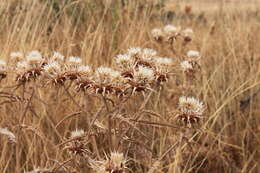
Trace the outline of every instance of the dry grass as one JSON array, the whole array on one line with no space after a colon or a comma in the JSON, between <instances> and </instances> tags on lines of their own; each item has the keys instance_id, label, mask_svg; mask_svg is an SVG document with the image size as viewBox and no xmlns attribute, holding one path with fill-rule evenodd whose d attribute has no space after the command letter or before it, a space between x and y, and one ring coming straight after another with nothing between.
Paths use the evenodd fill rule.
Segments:
<instances>
[{"instance_id":1,"label":"dry grass","mask_svg":"<svg viewBox=\"0 0 260 173\"><path fill-rule=\"evenodd\" d=\"M113 105L108 99L100 95L77 93L68 84L64 87L43 87L43 83L40 79L15 89L15 71L8 72L8 77L0 81L0 129L6 134L0 135L0 172L7 173L30 171L36 168L46 169L41 172L93 172L90 166L93 161L105 159L113 151L122 152L128 159L126 172L228 172L237 172L246 173L259 171L260 145L260 63L260 10L257 2L249 2L246 7L243 3L237 5L225 4L221 9L221 3L203 2L176 3L173 7L172 2L167 2L165 6L161 3L155 3L133 0L123 5L120 1L113 2L98 0L94 1L66 0L61 2L57 0L8 0L0 2L0 58L10 62L10 53L14 51L28 52L32 50L40 50L46 57L52 55L53 51L58 51L67 57L71 55L82 57L84 64L90 65L94 68L103 65L115 67L113 59L116 55L124 52L130 47L148 47L157 50L160 55L172 58L175 64L174 73L166 84L152 91L134 95L125 102L121 102L113 97L109 97L117 104ZM192 96L201 99L206 105L203 122L197 128L187 128L180 125L173 116L178 107L178 98L184 95ZM162 27L167 24L179 25L184 28L191 27L195 33L193 41L185 47L178 43L174 48L174 52L171 46L154 41L151 34L153 28ZM180 71L179 62L185 57L187 50L199 50L202 56L201 61L201 70L192 83L185 83L185 75ZM64 147L69 143L68 139L72 130L82 129L86 131L84 144L88 150L84 156L70 154ZM6 128L15 134L16 139L10 140L6 137L7 131L1 128ZM197 7L204 3L205 10Z\"/></svg>"}]
</instances>

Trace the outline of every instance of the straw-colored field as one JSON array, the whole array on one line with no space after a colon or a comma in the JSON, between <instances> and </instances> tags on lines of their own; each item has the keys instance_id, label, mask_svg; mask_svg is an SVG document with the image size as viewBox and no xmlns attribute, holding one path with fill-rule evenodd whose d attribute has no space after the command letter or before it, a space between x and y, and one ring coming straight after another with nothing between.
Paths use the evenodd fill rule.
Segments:
<instances>
[{"instance_id":1,"label":"straw-colored field","mask_svg":"<svg viewBox=\"0 0 260 173\"><path fill-rule=\"evenodd\" d=\"M180 1L168 0L52 0L0 0L0 173L9 173L159 173L257 173L260 169L260 25L260 1L221 1L199 0Z\"/></svg>"}]
</instances>

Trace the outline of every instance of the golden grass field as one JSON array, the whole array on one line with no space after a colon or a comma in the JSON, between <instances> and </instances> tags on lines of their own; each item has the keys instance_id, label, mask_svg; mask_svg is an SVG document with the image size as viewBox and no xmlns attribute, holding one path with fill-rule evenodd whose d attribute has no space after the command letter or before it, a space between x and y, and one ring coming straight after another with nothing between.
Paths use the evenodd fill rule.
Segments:
<instances>
[{"instance_id":1,"label":"golden grass field","mask_svg":"<svg viewBox=\"0 0 260 173\"><path fill-rule=\"evenodd\" d=\"M187 1L159 0L62 0L0 0L0 59L8 63L4 68L0 62L0 173L7 173L129 173L256 173L260 171L260 26L260 1L228 1L192 0ZM165 65L162 69L163 77L168 78L167 82L145 82L141 84L135 81L135 77L127 78L127 82L97 85L98 67L105 66L124 72L124 68L120 69L115 59L120 54L125 54L130 47L151 48L157 51L158 56L171 58L172 63L164 75ZM80 76L75 80L66 78L66 83L62 83L63 78L55 84L51 83L44 66L39 66L39 76L32 74L24 78L25 71L19 69L19 63L15 63L11 52L20 52L25 55L36 49L42 54L44 63L48 64L54 52L60 52L69 62L69 56L82 57L82 64L90 66L95 73L91 72L89 90L77 92L76 88L80 88ZM193 29L192 41L184 42L180 35L171 41L157 41L152 32L153 28L162 28L168 24L183 28ZM181 96L194 97L203 103L202 114L196 119L196 112L184 114L180 100ZM200 52L200 58L196 63L196 70L184 71L180 63L187 59L188 50L196 50ZM157 65L146 61L146 71L156 73ZM124 88L123 97L118 97L112 93L117 88ZM133 76L141 71L142 66L133 70ZM184 123L186 117L191 118L191 126ZM72 132L76 130L79 135L73 138ZM61 66L68 70L70 66L65 63ZM106 93L105 87L113 91Z\"/></svg>"}]
</instances>

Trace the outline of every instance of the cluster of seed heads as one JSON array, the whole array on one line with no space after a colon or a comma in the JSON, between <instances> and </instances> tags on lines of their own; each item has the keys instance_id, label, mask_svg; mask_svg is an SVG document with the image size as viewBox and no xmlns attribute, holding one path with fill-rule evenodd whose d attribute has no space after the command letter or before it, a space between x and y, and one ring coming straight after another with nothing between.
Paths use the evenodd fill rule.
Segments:
<instances>
[{"instance_id":1,"label":"cluster of seed heads","mask_svg":"<svg viewBox=\"0 0 260 173\"><path fill-rule=\"evenodd\" d=\"M161 43L166 42L171 44L179 38L179 37L183 39L183 44L186 44L192 41L193 34L193 30L189 28L182 30L181 27L177 27L172 25L167 25L162 28L154 28L151 32L152 35L155 40Z\"/></svg>"},{"instance_id":2,"label":"cluster of seed heads","mask_svg":"<svg viewBox=\"0 0 260 173\"><path fill-rule=\"evenodd\" d=\"M46 81L45 84L60 86L66 85L67 81L73 82L76 90L86 92L105 95L112 94L121 97L130 92L132 94L138 92L143 92L161 84L164 82L168 81L171 68L173 64L172 59L158 56L155 50L147 48L142 49L138 47L128 49L126 53L115 57L115 69L109 67L101 66L95 69L93 69L89 66L82 64L82 59L78 57L73 57L73 56L66 58L60 53L56 52L50 57L43 57L39 51L31 51L25 57L22 53L16 52L11 53L11 57L14 69L10 69L16 72L15 80L17 81L19 85L34 81L41 78L41 81ZM7 73L6 64L4 61L0 61L0 75L1 79L6 77Z\"/></svg>"},{"instance_id":3,"label":"cluster of seed heads","mask_svg":"<svg viewBox=\"0 0 260 173\"><path fill-rule=\"evenodd\" d=\"M190 78L194 78L197 71L198 72L200 69L200 54L199 52L194 50L191 50L187 52L186 60L182 61L180 65L181 65L182 68L186 75Z\"/></svg>"}]
</instances>

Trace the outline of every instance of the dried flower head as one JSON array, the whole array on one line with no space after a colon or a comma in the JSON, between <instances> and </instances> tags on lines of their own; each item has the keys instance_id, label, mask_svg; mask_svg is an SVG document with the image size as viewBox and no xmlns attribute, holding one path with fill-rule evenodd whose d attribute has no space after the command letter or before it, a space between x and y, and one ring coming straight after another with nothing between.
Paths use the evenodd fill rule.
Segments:
<instances>
[{"instance_id":1,"label":"dried flower head","mask_svg":"<svg viewBox=\"0 0 260 173\"><path fill-rule=\"evenodd\" d=\"M30 81L31 79L35 79L39 76L41 75L43 70L41 66L38 67L38 64L30 64L26 61L22 61L18 62L16 66L16 70L18 75L16 77L16 81L17 81L21 84L25 84L25 83Z\"/></svg>"},{"instance_id":2,"label":"dried flower head","mask_svg":"<svg viewBox=\"0 0 260 173\"><path fill-rule=\"evenodd\" d=\"M40 52L36 50L32 50L34 51L29 52L27 56L26 57L27 62L31 65L38 64L43 60L42 56Z\"/></svg>"},{"instance_id":3,"label":"dried flower head","mask_svg":"<svg viewBox=\"0 0 260 173\"><path fill-rule=\"evenodd\" d=\"M148 48L144 48L142 52L142 58L152 58L156 56L157 55L157 51L153 49Z\"/></svg>"},{"instance_id":4,"label":"dried flower head","mask_svg":"<svg viewBox=\"0 0 260 173\"><path fill-rule=\"evenodd\" d=\"M164 34L162 30L158 28L156 28L151 31L151 32L154 39L158 41L162 41L164 37Z\"/></svg>"},{"instance_id":5,"label":"dried flower head","mask_svg":"<svg viewBox=\"0 0 260 173\"><path fill-rule=\"evenodd\" d=\"M139 47L132 47L130 48L129 48L127 52L131 57L135 57L140 55L142 51L143 50Z\"/></svg>"},{"instance_id":6,"label":"dried flower head","mask_svg":"<svg viewBox=\"0 0 260 173\"><path fill-rule=\"evenodd\" d=\"M97 67L94 79L95 83L93 86L94 92L97 93L102 94L102 95L114 93L114 87L119 80L122 79L121 73L112 69L108 67L104 67L102 66L98 68Z\"/></svg>"},{"instance_id":7,"label":"dried flower head","mask_svg":"<svg viewBox=\"0 0 260 173\"><path fill-rule=\"evenodd\" d=\"M193 34L193 30L190 28L186 28L186 29L182 31L184 36L188 36L191 37Z\"/></svg>"},{"instance_id":8,"label":"dried flower head","mask_svg":"<svg viewBox=\"0 0 260 173\"><path fill-rule=\"evenodd\" d=\"M178 28L172 25L166 25L164 28L164 32L168 35L174 35L179 31Z\"/></svg>"},{"instance_id":9,"label":"dried flower head","mask_svg":"<svg viewBox=\"0 0 260 173\"><path fill-rule=\"evenodd\" d=\"M179 98L179 105L178 110L179 108L179 113L177 114L177 118L183 122L184 124L189 126L190 128L194 123L198 123L202 118L202 115L204 111L205 107L203 103L196 99L192 97L187 97L183 96Z\"/></svg>"},{"instance_id":10,"label":"dried flower head","mask_svg":"<svg viewBox=\"0 0 260 173\"><path fill-rule=\"evenodd\" d=\"M123 153L116 152L112 152L110 158L106 158L106 160L96 161L91 161L90 164L93 170L97 173L123 173L125 172L127 160L124 158Z\"/></svg>"},{"instance_id":11,"label":"dried flower head","mask_svg":"<svg viewBox=\"0 0 260 173\"><path fill-rule=\"evenodd\" d=\"M88 151L86 147L86 142L84 140L84 134L85 134L84 130L80 129L81 130L76 129L76 130L71 132L70 139L71 140L64 149L67 149L71 154L83 156L87 151L88 153Z\"/></svg>"},{"instance_id":12,"label":"dried flower head","mask_svg":"<svg viewBox=\"0 0 260 173\"><path fill-rule=\"evenodd\" d=\"M5 71L6 69L6 62L4 60L0 60L0 71Z\"/></svg>"},{"instance_id":13,"label":"dried flower head","mask_svg":"<svg viewBox=\"0 0 260 173\"><path fill-rule=\"evenodd\" d=\"M137 70L134 73L134 80L139 83L147 84L153 82L154 78L155 80L154 71L151 69L146 67L140 66L139 66Z\"/></svg>"},{"instance_id":14,"label":"dried flower head","mask_svg":"<svg viewBox=\"0 0 260 173\"><path fill-rule=\"evenodd\" d=\"M85 65L81 65L77 68L77 72L78 72L80 76L88 77L92 74L92 70L90 66Z\"/></svg>"},{"instance_id":15,"label":"dried flower head","mask_svg":"<svg viewBox=\"0 0 260 173\"><path fill-rule=\"evenodd\" d=\"M0 61L0 81L5 78L6 78L7 74L6 69L7 71L6 62L5 61L1 60Z\"/></svg>"},{"instance_id":16,"label":"dried flower head","mask_svg":"<svg viewBox=\"0 0 260 173\"><path fill-rule=\"evenodd\" d=\"M96 73L97 81L101 83L111 83L120 76L121 76L120 72L113 70L112 68L106 67L100 66L102 67L100 67L96 69Z\"/></svg>"},{"instance_id":17,"label":"dried flower head","mask_svg":"<svg viewBox=\"0 0 260 173\"><path fill-rule=\"evenodd\" d=\"M85 133L86 132L82 129L77 129L73 131L72 130L70 137L71 139L74 138L82 137Z\"/></svg>"},{"instance_id":18,"label":"dried flower head","mask_svg":"<svg viewBox=\"0 0 260 173\"><path fill-rule=\"evenodd\" d=\"M50 74L51 75L56 75L60 73L61 72L61 68L58 62L54 61L53 61L49 63L43 67L44 71Z\"/></svg>"},{"instance_id":19,"label":"dried flower head","mask_svg":"<svg viewBox=\"0 0 260 173\"><path fill-rule=\"evenodd\" d=\"M186 44L191 41L192 41L193 34L193 30L190 28L188 28L182 31L184 40L184 44Z\"/></svg>"},{"instance_id":20,"label":"dried flower head","mask_svg":"<svg viewBox=\"0 0 260 173\"><path fill-rule=\"evenodd\" d=\"M189 73L189 72L193 72L193 68L192 64L188 61L182 61L181 64L180 64L184 72Z\"/></svg>"},{"instance_id":21,"label":"dried flower head","mask_svg":"<svg viewBox=\"0 0 260 173\"><path fill-rule=\"evenodd\" d=\"M125 71L130 70L134 68L134 59L128 54L119 54L121 55L117 55L115 59L116 64L118 65L120 69Z\"/></svg>"},{"instance_id":22,"label":"dried flower head","mask_svg":"<svg viewBox=\"0 0 260 173\"><path fill-rule=\"evenodd\" d=\"M172 59L168 58L156 57L158 58L154 58L154 61L153 59L155 66L155 74L157 82L159 82L159 83L168 81L169 77L170 67L171 67L173 63Z\"/></svg>"},{"instance_id":23,"label":"dried flower head","mask_svg":"<svg viewBox=\"0 0 260 173\"><path fill-rule=\"evenodd\" d=\"M197 51L193 50L189 50L187 53L187 57L191 59L199 59L200 57L200 53Z\"/></svg>"}]
</instances>

